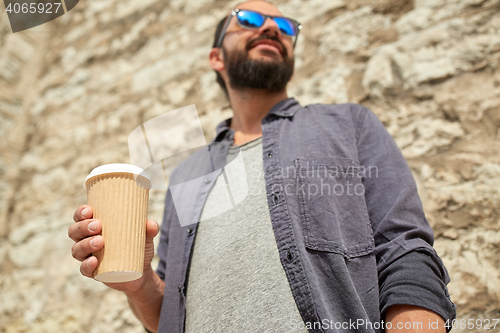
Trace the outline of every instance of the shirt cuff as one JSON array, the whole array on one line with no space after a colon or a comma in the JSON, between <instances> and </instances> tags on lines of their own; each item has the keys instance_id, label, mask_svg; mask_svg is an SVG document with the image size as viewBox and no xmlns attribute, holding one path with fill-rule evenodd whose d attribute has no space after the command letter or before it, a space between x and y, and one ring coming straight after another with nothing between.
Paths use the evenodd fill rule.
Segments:
<instances>
[{"instance_id":1,"label":"shirt cuff","mask_svg":"<svg viewBox=\"0 0 500 333\"><path fill-rule=\"evenodd\" d=\"M456 307L451 300L445 283L449 281L448 274L440 258L434 253L427 249L418 249L397 259L381 273L379 277L380 289L380 304L381 318L384 318L387 311L392 305L411 305L421 307L434 312L441 316L446 321L456 319Z\"/></svg>"}]
</instances>

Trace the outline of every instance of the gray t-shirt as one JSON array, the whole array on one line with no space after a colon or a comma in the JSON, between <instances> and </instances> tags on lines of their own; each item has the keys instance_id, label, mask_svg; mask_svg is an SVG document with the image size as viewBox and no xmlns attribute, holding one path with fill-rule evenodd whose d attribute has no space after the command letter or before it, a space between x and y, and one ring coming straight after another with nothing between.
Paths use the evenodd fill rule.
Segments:
<instances>
[{"instance_id":1,"label":"gray t-shirt","mask_svg":"<svg viewBox=\"0 0 500 333\"><path fill-rule=\"evenodd\" d=\"M231 201L235 206L221 213L213 212L226 204L230 186L226 186L228 178L221 173L207 199L199 224L194 246L187 287L186 306L186 333L214 332L305 332L304 324L294 301L286 275L280 261L277 245L273 231L266 196L262 154L262 137L240 146L230 147L227 158L228 163L241 153L244 164L234 163L231 172L241 175L247 174L248 194L239 204L236 199Z\"/></svg>"}]
</instances>

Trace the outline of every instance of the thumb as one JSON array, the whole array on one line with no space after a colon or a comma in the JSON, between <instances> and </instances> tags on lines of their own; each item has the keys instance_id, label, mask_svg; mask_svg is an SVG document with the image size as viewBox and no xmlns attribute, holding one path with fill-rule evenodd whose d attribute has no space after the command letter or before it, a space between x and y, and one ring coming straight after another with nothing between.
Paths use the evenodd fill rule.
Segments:
<instances>
[{"instance_id":1,"label":"thumb","mask_svg":"<svg viewBox=\"0 0 500 333\"><path fill-rule=\"evenodd\" d=\"M160 228L159 227L158 223L153 220L147 220L146 223L146 242L152 242L154 237L158 234Z\"/></svg>"}]
</instances>

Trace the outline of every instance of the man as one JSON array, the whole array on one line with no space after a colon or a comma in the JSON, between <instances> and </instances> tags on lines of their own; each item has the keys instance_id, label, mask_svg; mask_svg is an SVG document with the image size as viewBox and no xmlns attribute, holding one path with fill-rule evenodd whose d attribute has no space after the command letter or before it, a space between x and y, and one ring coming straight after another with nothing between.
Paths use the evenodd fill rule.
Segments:
<instances>
[{"instance_id":1,"label":"man","mask_svg":"<svg viewBox=\"0 0 500 333\"><path fill-rule=\"evenodd\" d=\"M299 30L298 22L282 18L281 12L269 2L257 0L241 3L219 24L209 60L230 100L235 116L218 125L216 138L208 146L189 157L172 174L167 194L159 248L160 263L156 273L150 266L154 251L152 239L158 232L158 225L152 220L147 221L145 264L143 277L136 281L107 285L126 294L133 312L149 331L176 332L434 332L445 332L444 321L455 317L455 307L449 297L446 285L449 279L446 269L432 247L433 234L425 217L412 175L397 146L373 113L359 105L313 105L304 108L287 96L286 85L292 76L294 44ZM72 255L82 262L81 273L91 278L98 261L90 254L103 247L100 222L93 219L90 206L79 206L68 234L75 242ZM211 203L220 201L221 194L213 189L227 180L221 171L240 149L251 188L245 200L230 210L206 217Z\"/></svg>"}]
</instances>

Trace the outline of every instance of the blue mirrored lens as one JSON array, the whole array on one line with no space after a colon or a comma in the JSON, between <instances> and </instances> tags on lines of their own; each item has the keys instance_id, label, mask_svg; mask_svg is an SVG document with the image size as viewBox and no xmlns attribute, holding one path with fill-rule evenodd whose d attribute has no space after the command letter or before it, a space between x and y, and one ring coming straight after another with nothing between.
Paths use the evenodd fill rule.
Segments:
<instances>
[{"instance_id":1,"label":"blue mirrored lens","mask_svg":"<svg viewBox=\"0 0 500 333\"><path fill-rule=\"evenodd\" d=\"M240 24L246 27L251 28L258 28L262 26L264 22L264 17L260 14L255 12L247 11L240 11L237 13L237 17Z\"/></svg>"},{"instance_id":2,"label":"blue mirrored lens","mask_svg":"<svg viewBox=\"0 0 500 333\"><path fill-rule=\"evenodd\" d=\"M286 18L280 17L275 17L274 20L278 26L282 33L291 36L295 36L296 34L296 27L294 23L290 20Z\"/></svg>"}]
</instances>

